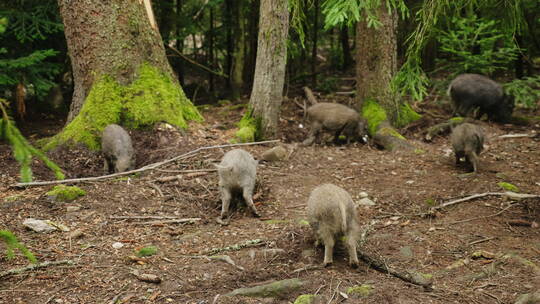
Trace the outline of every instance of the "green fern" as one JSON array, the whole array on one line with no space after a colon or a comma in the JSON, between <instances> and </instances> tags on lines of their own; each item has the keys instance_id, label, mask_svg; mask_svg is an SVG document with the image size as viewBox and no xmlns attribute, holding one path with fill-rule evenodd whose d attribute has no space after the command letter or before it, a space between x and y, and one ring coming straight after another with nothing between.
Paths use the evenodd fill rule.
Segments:
<instances>
[{"instance_id":1,"label":"green fern","mask_svg":"<svg viewBox=\"0 0 540 304\"><path fill-rule=\"evenodd\" d=\"M8 104L6 100L0 98L0 109L1 113L0 122L0 140L5 140L10 144L15 158L21 167L20 172L22 182L28 182L32 181L31 161L33 156L35 156L44 162L46 166L50 168L54 173L57 179L64 179L65 177L61 169L53 162L46 157L45 154L29 144L27 140L22 135L11 120L7 113L6 109Z\"/></svg>"},{"instance_id":2,"label":"green fern","mask_svg":"<svg viewBox=\"0 0 540 304\"><path fill-rule=\"evenodd\" d=\"M18 241L15 235L11 232L7 230L0 230L0 240L4 241L7 247L6 252L7 259L11 259L15 257L14 250L19 249L28 260L32 263L37 263L37 260L33 253L28 250L25 246Z\"/></svg>"}]
</instances>

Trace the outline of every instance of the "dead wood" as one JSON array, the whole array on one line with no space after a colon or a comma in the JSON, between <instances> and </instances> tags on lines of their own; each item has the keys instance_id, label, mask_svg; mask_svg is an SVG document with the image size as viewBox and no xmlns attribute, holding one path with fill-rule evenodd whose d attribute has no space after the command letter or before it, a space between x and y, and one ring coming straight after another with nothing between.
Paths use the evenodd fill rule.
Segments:
<instances>
[{"instance_id":1,"label":"dead wood","mask_svg":"<svg viewBox=\"0 0 540 304\"><path fill-rule=\"evenodd\" d=\"M49 261L41 263L27 265L27 266L20 268L12 269L7 271L1 272L0 273L0 278L11 275L15 274L19 274L28 271L32 271L37 269L44 268L51 266L62 265L66 265L64 264L70 265L74 264L72 260L62 260L60 261Z\"/></svg>"},{"instance_id":2,"label":"dead wood","mask_svg":"<svg viewBox=\"0 0 540 304\"><path fill-rule=\"evenodd\" d=\"M305 86L303 89L305 93L307 100L313 105L317 104L318 102L315 96L312 91L309 87Z\"/></svg>"},{"instance_id":3,"label":"dead wood","mask_svg":"<svg viewBox=\"0 0 540 304\"><path fill-rule=\"evenodd\" d=\"M527 198L540 198L540 195L530 194L524 194L512 192L485 192L487 193L476 194L466 197L459 199L453 200L431 208L431 210L436 210L440 209L463 202L480 198L488 196L505 196L511 199L515 199L517 200Z\"/></svg>"},{"instance_id":4,"label":"dead wood","mask_svg":"<svg viewBox=\"0 0 540 304\"><path fill-rule=\"evenodd\" d=\"M428 277L420 273L414 271L408 270L398 270L393 268L389 266L381 260L359 249L358 251L357 249L358 257L366 263L372 268L378 271L389 274L402 280L412 284L422 286L426 290L432 290L432 280Z\"/></svg>"},{"instance_id":5,"label":"dead wood","mask_svg":"<svg viewBox=\"0 0 540 304\"><path fill-rule=\"evenodd\" d=\"M221 248L213 248L205 255L214 255L221 252L228 251L233 251L240 250L244 248L253 247L263 245L267 243L263 240L259 239L256 239L252 240L248 240L244 242L229 246Z\"/></svg>"},{"instance_id":6,"label":"dead wood","mask_svg":"<svg viewBox=\"0 0 540 304\"><path fill-rule=\"evenodd\" d=\"M176 219L157 221L151 221L147 222L137 223L137 225L156 225L171 224L188 223L192 223L196 221L200 221L202 219L200 218L185 218L183 219Z\"/></svg>"},{"instance_id":7,"label":"dead wood","mask_svg":"<svg viewBox=\"0 0 540 304\"><path fill-rule=\"evenodd\" d=\"M281 140L269 140L267 141L245 143L230 144L210 146L201 147L186 153L180 155L170 159L155 163L147 165L143 167L133 170L117 173L94 177L81 178L61 180L36 182L20 183L10 186L11 187L22 187L39 186L57 184L75 183L89 181L98 181L114 177L122 176L154 169L161 166L175 161L181 159L189 157L204 150L223 148L237 146L257 145L278 142Z\"/></svg>"}]
</instances>

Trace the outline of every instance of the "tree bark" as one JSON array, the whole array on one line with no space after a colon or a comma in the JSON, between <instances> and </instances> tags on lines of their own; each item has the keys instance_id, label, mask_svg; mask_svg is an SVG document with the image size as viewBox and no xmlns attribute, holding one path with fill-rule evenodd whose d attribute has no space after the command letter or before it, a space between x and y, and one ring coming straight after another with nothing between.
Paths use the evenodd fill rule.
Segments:
<instances>
[{"instance_id":1,"label":"tree bark","mask_svg":"<svg viewBox=\"0 0 540 304\"><path fill-rule=\"evenodd\" d=\"M287 53L286 47L289 23L289 19L288 4L286 0L261 0L260 11L259 34L256 64L253 88L250 100L250 105L253 110L253 116L260 121L260 137L267 138L275 136L277 132L279 110L282 102L282 97L284 84Z\"/></svg>"},{"instance_id":2,"label":"tree bark","mask_svg":"<svg viewBox=\"0 0 540 304\"><path fill-rule=\"evenodd\" d=\"M231 74L231 85L232 99L236 100L240 99L243 87L244 87L244 80L243 76L245 61L245 17L244 8L241 1L234 1L233 10L233 31L235 39Z\"/></svg>"},{"instance_id":3,"label":"tree bark","mask_svg":"<svg viewBox=\"0 0 540 304\"><path fill-rule=\"evenodd\" d=\"M187 120L202 120L200 114L184 93L168 62L160 34L153 16L150 0L133 1L129 0L111 0L107 1L93 0L82 1L58 0L61 15L63 19L69 54L73 69L74 88L73 99L66 125L62 131L49 140L43 149L48 150L59 145L81 143L93 150L99 149L101 133L108 124L114 123L123 125L129 128L139 128L151 126L157 122L166 122L181 128L188 128Z\"/></svg>"},{"instance_id":4,"label":"tree bark","mask_svg":"<svg viewBox=\"0 0 540 304\"><path fill-rule=\"evenodd\" d=\"M66 38L73 70L74 92L67 123L71 122L81 109L94 81L98 77L102 75L110 75L122 85L129 84L136 76L136 71L142 63L147 62L168 75L172 75L172 71L166 58L164 49L159 32L152 28L147 12L143 4L139 1L115 0L105 2L98 0L78 1L58 0L61 15L63 19Z\"/></svg>"},{"instance_id":5,"label":"tree bark","mask_svg":"<svg viewBox=\"0 0 540 304\"><path fill-rule=\"evenodd\" d=\"M412 111L410 108L399 102L398 97L391 89L391 82L397 71L397 15L394 9L389 12L385 4L381 4L377 10L377 17L381 24L379 28L368 27L366 20L357 23L357 46L356 74L357 82L357 104L362 114L368 121L368 129L376 144L391 151L413 148L392 126L412 118L408 117L403 118L404 115L411 115L409 111L404 111L404 109Z\"/></svg>"},{"instance_id":6,"label":"tree bark","mask_svg":"<svg viewBox=\"0 0 540 304\"><path fill-rule=\"evenodd\" d=\"M391 116L397 112L396 98L391 92L389 87L392 77L397 73L397 38L396 34L397 26L397 16L395 12L389 14L386 5L381 4L378 10L378 18L382 25L378 28L368 27L365 20L357 23L357 59L356 66L357 88L357 99L360 106L364 99L376 99L385 109Z\"/></svg>"},{"instance_id":7,"label":"tree bark","mask_svg":"<svg viewBox=\"0 0 540 304\"><path fill-rule=\"evenodd\" d=\"M345 71L350 68L353 64L353 60L350 48L349 41L348 26L346 25L342 25L340 29L340 40L342 48L342 52L343 60L342 70Z\"/></svg>"}]
</instances>

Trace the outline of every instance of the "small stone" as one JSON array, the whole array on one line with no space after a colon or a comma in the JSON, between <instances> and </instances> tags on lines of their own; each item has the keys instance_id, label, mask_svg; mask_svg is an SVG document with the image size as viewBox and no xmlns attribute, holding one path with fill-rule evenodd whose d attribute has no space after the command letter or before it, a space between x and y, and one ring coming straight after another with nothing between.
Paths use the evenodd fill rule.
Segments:
<instances>
[{"instance_id":1,"label":"small stone","mask_svg":"<svg viewBox=\"0 0 540 304\"><path fill-rule=\"evenodd\" d=\"M368 197L368 193L366 192L360 192L359 195L360 198L367 198Z\"/></svg>"},{"instance_id":2,"label":"small stone","mask_svg":"<svg viewBox=\"0 0 540 304\"><path fill-rule=\"evenodd\" d=\"M35 232L42 233L46 233L51 232L56 230L58 229L47 221L30 218L27 219L22 222L24 226L34 231Z\"/></svg>"},{"instance_id":3,"label":"small stone","mask_svg":"<svg viewBox=\"0 0 540 304\"><path fill-rule=\"evenodd\" d=\"M287 156L287 152L286 148L280 145L265 151L262 156L262 159L266 161L279 161L284 160Z\"/></svg>"},{"instance_id":4,"label":"small stone","mask_svg":"<svg viewBox=\"0 0 540 304\"><path fill-rule=\"evenodd\" d=\"M366 197L358 201L358 205L367 206L372 206L377 205L373 201Z\"/></svg>"},{"instance_id":5,"label":"small stone","mask_svg":"<svg viewBox=\"0 0 540 304\"><path fill-rule=\"evenodd\" d=\"M120 249L120 248L124 247L124 244L120 242L116 242L112 244L112 247L116 249Z\"/></svg>"}]
</instances>

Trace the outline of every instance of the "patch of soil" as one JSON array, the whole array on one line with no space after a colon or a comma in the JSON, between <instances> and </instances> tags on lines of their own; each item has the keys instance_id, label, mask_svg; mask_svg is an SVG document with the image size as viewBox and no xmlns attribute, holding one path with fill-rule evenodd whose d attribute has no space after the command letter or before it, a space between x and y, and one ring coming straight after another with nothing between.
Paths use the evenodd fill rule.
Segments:
<instances>
[{"instance_id":1,"label":"patch of soil","mask_svg":"<svg viewBox=\"0 0 540 304\"><path fill-rule=\"evenodd\" d=\"M503 191L497 184L502 181L514 184L524 193L540 194L540 155L538 137L500 138L504 133L540 133L539 124L527 127L480 122L487 135L486 151L480 155L479 174L468 174L465 167L456 167L447 136L438 136L428 143L422 140L427 128L445 119L448 114L436 107L420 108L425 118L402 131L417 148L415 153L390 153L369 145L354 144L347 146L299 146L307 133L302 111L293 101L284 104L280 121L281 139L289 152L289 158L281 162L259 162L255 202L263 218L257 218L241 203L235 208L229 226L220 226L215 220L221 209L217 175L213 167L230 148L206 149L187 158L130 177L78 184L88 195L69 203L52 202L43 195L53 186L18 189L9 187L17 182L18 167L8 146L0 145L0 229L9 229L42 261L72 260L74 265L60 265L0 278L0 303L292 303L299 294L318 293L329 303L513 303L519 294L533 292L540 287L540 229L536 226L513 225L518 220L522 223L540 223L540 198L512 201L499 196L488 196L430 212L430 206L478 193ZM361 192L366 192L376 205L357 208L361 223L371 229L361 249L395 269L415 271L433 275L433 290L429 291L373 269L362 261L359 270L348 267L346 250L338 243L332 267L310 268L323 262L323 248L314 248L311 228L302 224L307 199L311 190L322 183L333 183L344 188L359 202ZM234 105L204 109L205 124L193 124L185 134L161 125L153 130L131 132L137 153L137 167L164 160L206 146L227 144L243 111ZM65 169L68 177L98 176L103 174L101 155L82 148L72 148L51 152L50 157ZM305 280L303 288L280 299L266 299L222 296L234 289L289 278ZM52 220L84 233L80 238L70 237L71 232L35 233L25 229L21 223L28 217ZM215 248L222 248L256 239L256 246L220 252L229 256L237 266L204 257ZM347 288L361 284L373 285L373 293L365 299L342 297ZM0 272L29 264L18 251L15 259L7 260L1 243ZM129 259L136 250L149 245L158 247L158 254L137 260ZM53 175L36 160L34 175L36 180L51 180ZM140 281L132 273L136 271L161 277L161 284ZM271 145L242 146L258 159ZM198 218L190 223L172 223L169 218ZM163 177L179 176L164 182ZM117 242L124 246L112 247Z\"/></svg>"}]
</instances>

